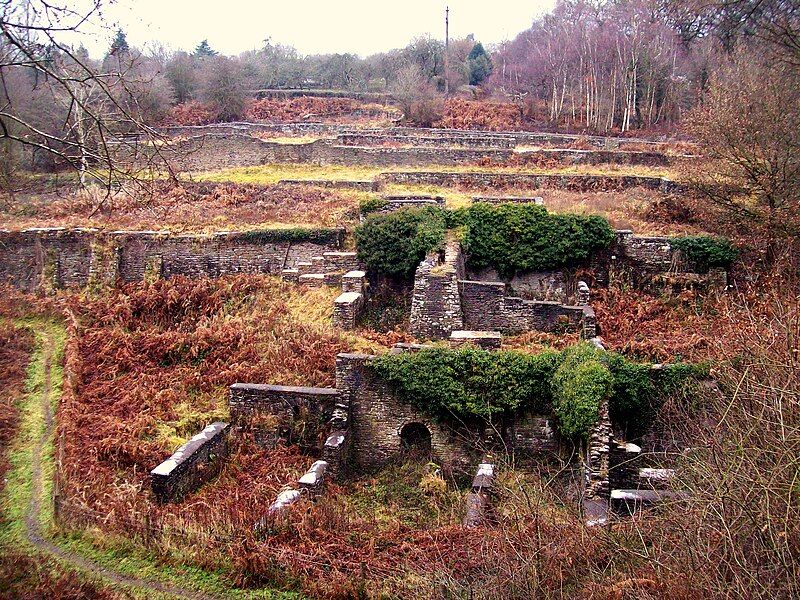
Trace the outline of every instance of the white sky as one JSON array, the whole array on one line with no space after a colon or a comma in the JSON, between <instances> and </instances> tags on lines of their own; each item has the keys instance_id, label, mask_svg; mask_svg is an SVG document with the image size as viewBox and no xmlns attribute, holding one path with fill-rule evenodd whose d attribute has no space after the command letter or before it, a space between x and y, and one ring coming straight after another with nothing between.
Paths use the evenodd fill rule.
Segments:
<instances>
[{"instance_id":1,"label":"white sky","mask_svg":"<svg viewBox=\"0 0 800 600\"><path fill-rule=\"evenodd\" d=\"M159 42L171 49L191 50L205 37L214 49L224 54L235 54L262 46L265 39L294 46L303 54L350 52L363 56L404 46L414 37L427 34L444 40L444 8L450 4L450 38L459 38L471 33L486 45L513 38L519 32L529 27L533 18L552 9L556 0L449 0L403 0L391 3L366 0L217 0L213 1L169 0L118 0L103 10L107 23L122 27L132 45L142 47L152 42ZM101 56L108 49L110 33L104 32L81 40L93 56Z\"/></svg>"}]
</instances>

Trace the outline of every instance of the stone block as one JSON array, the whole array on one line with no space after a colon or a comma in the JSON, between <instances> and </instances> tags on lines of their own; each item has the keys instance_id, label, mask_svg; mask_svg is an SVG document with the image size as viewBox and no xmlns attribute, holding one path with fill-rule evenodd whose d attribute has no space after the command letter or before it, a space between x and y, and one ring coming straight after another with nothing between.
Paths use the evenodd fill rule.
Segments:
<instances>
[{"instance_id":1,"label":"stone block","mask_svg":"<svg viewBox=\"0 0 800 600\"><path fill-rule=\"evenodd\" d=\"M316 498L322 491L324 484L326 471L328 467L328 463L322 459L314 462L310 468L306 472L298 481L301 492L305 492L312 498Z\"/></svg>"},{"instance_id":2,"label":"stone block","mask_svg":"<svg viewBox=\"0 0 800 600\"><path fill-rule=\"evenodd\" d=\"M333 324L344 329L350 330L355 328L359 317L364 306L364 298L361 293L353 292L344 292L334 300Z\"/></svg>"}]
</instances>

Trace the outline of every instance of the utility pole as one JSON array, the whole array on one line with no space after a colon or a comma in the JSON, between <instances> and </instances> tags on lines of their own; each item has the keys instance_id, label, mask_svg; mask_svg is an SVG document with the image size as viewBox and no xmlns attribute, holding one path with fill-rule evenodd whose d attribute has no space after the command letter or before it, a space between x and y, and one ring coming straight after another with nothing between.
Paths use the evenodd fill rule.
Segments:
<instances>
[{"instance_id":1,"label":"utility pole","mask_svg":"<svg viewBox=\"0 0 800 600\"><path fill-rule=\"evenodd\" d=\"M446 6L445 25L445 44L444 67L445 89L445 96L449 95L448 69L449 63L449 6Z\"/></svg>"}]
</instances>

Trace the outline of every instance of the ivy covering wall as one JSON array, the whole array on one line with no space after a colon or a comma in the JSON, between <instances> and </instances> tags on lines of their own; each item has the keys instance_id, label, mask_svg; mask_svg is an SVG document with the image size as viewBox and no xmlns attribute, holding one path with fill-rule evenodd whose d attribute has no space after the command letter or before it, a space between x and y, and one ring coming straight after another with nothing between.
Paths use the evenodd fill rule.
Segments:
<instances>
[{"instance_id":1,"label":"ivy covering wall","mask_svg":"<svg viewBox=\"0 0 800 600\"><path fill-rule=\"evenodd\" d=\"M440 421L452 423L468 423L515 412L553 414L561 435L576 439L586 436L591 425L596 422L600 403L608 397L612 421L626 430L641 431L651 422L663 394L674 392L675 386L708 373L704 365L675 365L654 377L650 364L632 363L619 354L603 352L584 342L560 351L547 351L533 355L510 351L488 351L469 346L457 349L433 347L414 352L379 356L369 366L389 384L402 400Z\"/></svg>"}]
</instances>

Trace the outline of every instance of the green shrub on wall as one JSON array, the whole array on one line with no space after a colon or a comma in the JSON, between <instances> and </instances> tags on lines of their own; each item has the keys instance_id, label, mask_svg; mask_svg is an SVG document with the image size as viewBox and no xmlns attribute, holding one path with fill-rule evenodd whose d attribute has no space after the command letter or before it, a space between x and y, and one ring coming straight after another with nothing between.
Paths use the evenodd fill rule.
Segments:
<instances>
[{"instance_id":1,"label":"green shrub on wall","mask_svg":"<svg viewBox=\"0 0 800 600\"><path fill-rule=\"evenodd\" d=\"M709 370L703 365L673 365L654 374L649 364L634 363L615 353L603 353L587 343L580 343L561 352L549 351L534 355L510 351L486 351L469 346L457 349L433 347L414 352L380 356L370 363L370 368L391 386L401 399L438 420L453 423L471 422L513 412L554 414L560 434L572 438L584 438L597 419L600 403L608 397L611 418L614 424L633 435L642 434L650 424L663 397L674 392L687 381L707 376Z\"/></svg>"},{"instance_id":2,"label":"green shrub on wall","mask_svg":"<svg viewBox=\"0 0 800 600\"><path fill-rule=\"evenodd\" d=\"M657 409L657 399L659 395L653 381L651 365L632 362L625 359L622 355L615 353L609 353L606 359L614 378L609 406L611 420L622 430L633 436L644 432L652 421Z\"/></svg>"},{"instance_id":3,"label":"green shrub on wall","mask_svg":"<svg viewBox=\"0 0 800 600\"><path fill-rule=\"evenodd\" d=\"M709 269L718 267L727 268L738 257L738 250L734 248L728 239L710 236L701 235L672 238L670 242L673 248L682 252L691 263L693 263L698 272L707 273Z\"/></svg>"},{"instance_id":4,"label":"green shrub on wall","mask_svg":"<svg viewBox=\"0 0 800 600\"><path fill-rule=\"evenodd\" d=\"M393 355L382 355L370 363L371 368L395 390L404 401L440 420L461 422L470 421L520 409L538 412L549 412L551 399L550 380L560 360L558 352L544 352L535 356L512 352L489 352L468 346L454 350L436 347Z\"/></svg>"},{"instance_id":5,"label":"green shrub on wall","mask_svg":"<svg viewBox=\"0 0 800 600\"><path fill-rule=\"evenodd\" d=\"M385 207L388 203L385 199L378 197L370 197L362 200L359 203L359 212L364 216L378 211Z\"/></svg>"},{"instance_id":6,"label":"green shrub on wall","mask_svg":"<svg viewBox=\"0 0 800 600\"><path fill-rule=\"evenodd\" d=\"M601 403L610 397L614 381L612 374L603 361L604 353L588 344L578 344L564 351L561 364L552 377L553 403L553 411L556 417L559 430L564 437L575 438L586 437L591 426L597 421Z\"/></svg>"},{"instance_id":7,"label":"green shrub on wall","mask_svg":"<svg viewBox=\"0 0 800 600\"><path fill-rule=\"evenodd\" d=\"M505 204L495 205L480 203L454 214L451 221L465 225L463 247L470 267L476 269L494 267L502 277L510 277L519 272L540 271L575 266L588 259L592 253L609 247L615 239L614 231L603 217L566 214L549 214L544 207L531 204Z\"/></svg>"},{"instance_id":8,"label":"green shrub on wall","mask_svg":"<svg viewBox=\"0 0 800 600\"><path fill-rule=\"evenodd\" d=\"M442 247L445 237L446 225L443 211L435 207L405 209L386 214L371 214L355 231L359 259L363 261L370 271L397 277L408 277L413 275L417 266L428 252Z\"/></svg>"},{"instance_id":9,"label":"green shrub on wall","mask_svg":"<svg viewBox=\"0 0 800 600\"><path fill-rule=\"evenodd\" d=\"M410 276L426 253L441 245L446 229L458 229L469 267L476 269L493 267L503 276L512 276L518 272L549 270L575 266L587 260L593 252L607 248L615 239L614 232L606 220L600 217L548 213L543 207L530 204L499 204L481 203L448 212L435 207L407 209L386 214L373 214L355 231L359 255L370 270L394 276ZM363 213L376 208L377 202L368 201L361 209Z\"/></svg>"}]
</instances>

